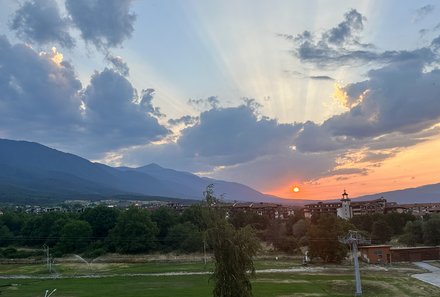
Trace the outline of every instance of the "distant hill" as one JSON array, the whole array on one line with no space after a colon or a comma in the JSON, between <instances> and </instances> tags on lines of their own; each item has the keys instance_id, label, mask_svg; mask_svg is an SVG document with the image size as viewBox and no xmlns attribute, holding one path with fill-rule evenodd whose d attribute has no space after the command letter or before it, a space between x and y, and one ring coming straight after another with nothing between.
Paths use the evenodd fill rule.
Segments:
<instances>
[{"instance_id":1,"label":"distant hill","mask_svg":"<svg viewBox=\"0 0 440 297\"><path fill-rule=\"evenodd\" d=\"M0 201L17 202L31 201L38 202L47 202L81 198L98 199L113 197L135 197L141 199L161 199L170 198L200 200L207 185L214 184L216 195L223 195L225 200L234 201L247 201L285 203L300 205L317 202L312 200L289 200L264 194L243 184L201 177L191 173L164 168L154 163L138 168L121 167L115 168L103 164L91 162L78 156L53 149L40 144L31 142L0 139ZM401 204L410 203L440 202L440 183L413 188L385 192L353 198L353 200L370 200L382 197Z\"/></svg>"},{"instance_id":2,"label":"distant hill","mask_svg":"<svg viewBox=\"0 0 440 297\"><path fill-rule=\"evenodd\" d=\"M370 200L379 198L384 197L387 201L392 202L396 202L400 204L417 203L440 202L440 183L436 184L426 185L420 187L384 192L371 195L366 195L354 198L354 200Z\"/></svg>"},{"instance_id":3,"label":"distant hill","mask_svg":"<svg viewBox=\"0 0 440 297\"><path fill-rule=\"evenodd\" d=\"M274 196L266 195L242 184L200 177L190 173L164 168L156 164L152 164L137 168L120 167L116 168L98 163L94 163L72 154L66 153L32 142L0 139L0 201L8 201L12 202L27 197L37 201L41 199L45 201L72 199L85 196L98 198L113 196L123 197L125 195L137 196L141 195L200 200L207 185L214 184L216 195L223 194L225 199L232 201L279 202L289 202Z\"/></svg>"}]
</instances>

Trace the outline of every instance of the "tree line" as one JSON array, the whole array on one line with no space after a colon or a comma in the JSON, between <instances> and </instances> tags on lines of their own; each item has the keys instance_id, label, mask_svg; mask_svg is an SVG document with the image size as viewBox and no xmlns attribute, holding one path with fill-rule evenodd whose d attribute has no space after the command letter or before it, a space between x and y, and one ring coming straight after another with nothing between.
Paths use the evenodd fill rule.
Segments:
<instances>
[{"instance_id":1,"label":"tree line","mask_svg":"<svg viewBox=\"0 0 440 297\"><path fill-rule=\"evenodd\" d=\"M54 256L75 253L92 258L110 252L124 253L129 254L159 252L178 252L183 253L202 252L205 247L211 248L207 242L209 230L213 226L212 209L216 211L217 215L227 219L228 224L238 230L247 227L251 229L260 241L272 246L275 250L291 254L300 254L302 248L307 246L311 257L320 258L326 262L339 262L346 256L346 247L339 243L338 238L344 235L350 230L358 230L363 232L367 238L371 238L373 244L387 243L391 238L399 238L401 243L409 245L424 244L440 244L440 216L434 216L420 220L409 214L389 213L356 216L349 220L343 220L333 215L313 215L311 219L306 219L300 210L286 220L276 219L249 211L229 210L227 214L225 209L208 206L216 204L208 199L202 203L191 205L182 212L166 207L162 207L155 210L146 210L134 207L123 210L101 206L87 209L82 213L65 213L55 212L39 214L32 214L9 211L0 216L0 247L21 246L40 248L44 245L49 246Z\"/></svg>"},{"instance_id":2,"label":"tree line","mask_svg":"<svg viewBox=\"0 0 440 297\"><path fill-rule=\"evenodd\" d=\"M164 207L151 211L146 210L132 206L125 210L100 206L86 209L83 213L71 213L53 212L38 214L21 213L12 211L6 211L0 217L0 246L22 246L38 248L46 245L50 247L55 256L72 253L82 253L90 257L95 257L108 252L114 252L132 254L157 251L166 252L174 251L189 252L195 252L203 250L203 234L207 229L207 225L204 219L204 208L200 205L194 205L189 207L181 214L170 208Z\"/></svg>"}]
</instances>

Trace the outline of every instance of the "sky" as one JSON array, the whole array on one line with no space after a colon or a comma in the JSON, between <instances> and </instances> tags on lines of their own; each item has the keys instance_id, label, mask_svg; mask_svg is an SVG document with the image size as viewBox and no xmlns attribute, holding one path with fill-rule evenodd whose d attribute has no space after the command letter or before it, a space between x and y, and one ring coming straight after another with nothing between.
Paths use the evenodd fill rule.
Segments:
<instances>
[{"instance_id":1,"label":"sky","mask_svg":"<svg viewBox=\"0 0 440 297\"><path fill-rule=\"evenodd\" d=\"M250 1L55 0L14 1L3 0L0 15L0 138L33 141L112 166L141 166L151 163L204 176L243 183L262 192L292 199L336 199L345 188L351 197L440 182L440 106L440 5L433 1L254 1ZM300 192L293 192L293 186L300 187Z\"/></svg>"}]
</instances>

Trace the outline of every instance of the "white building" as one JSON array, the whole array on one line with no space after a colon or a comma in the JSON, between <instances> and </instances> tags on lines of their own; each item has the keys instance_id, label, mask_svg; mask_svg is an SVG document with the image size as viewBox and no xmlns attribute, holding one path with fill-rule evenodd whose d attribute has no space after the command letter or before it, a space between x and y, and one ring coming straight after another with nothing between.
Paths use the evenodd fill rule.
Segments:
<instances>
[{"instance_id":1,"label":"white building","mask_svg":"<svg viewBox=\"0 0 440 297\"><path fill-rule=\"evenodd\" d=\"M339 201L341 201L341 207L337 208L337 216L347 220L353 217L353 212L350 204L351 202L351 201L348 197L348 195L344 189L344 193L342 195L343 198Z\"/></svg>"}]
</instances>

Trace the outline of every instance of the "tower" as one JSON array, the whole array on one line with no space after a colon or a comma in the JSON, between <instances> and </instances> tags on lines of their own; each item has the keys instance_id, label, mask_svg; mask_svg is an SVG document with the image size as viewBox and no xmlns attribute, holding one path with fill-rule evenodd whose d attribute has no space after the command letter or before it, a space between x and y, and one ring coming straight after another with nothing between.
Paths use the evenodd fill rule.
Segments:
<instances>
[{"instance_id":1,"label":"tower","mask_svg":"<svg viewBox=\"0 0 440 297\"><path fill-rule=\"evenodd\" d=\"M352 210L350 203L351 201L348 197L348 195L345 189L342 195L341 203L341 207L337 209L337 215L342 218L347 220L353 217Z\"/></svg>"}]
</instances>

